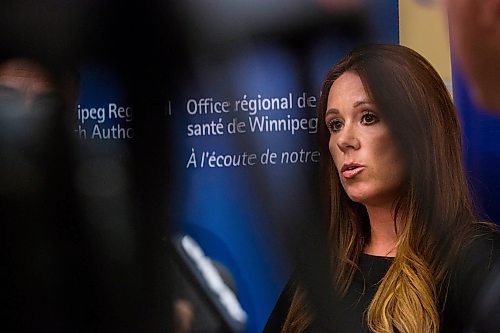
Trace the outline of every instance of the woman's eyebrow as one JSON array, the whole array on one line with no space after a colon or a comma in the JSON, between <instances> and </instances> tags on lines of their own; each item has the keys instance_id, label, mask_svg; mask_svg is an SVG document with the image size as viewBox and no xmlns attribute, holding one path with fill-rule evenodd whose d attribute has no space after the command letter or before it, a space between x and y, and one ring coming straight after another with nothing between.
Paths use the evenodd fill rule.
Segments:
<instances>
[{"instance_id":1,"label":"woman's eyebrow","mask_svg":"<svg viewBox=\"0 0 500 333\"><path fill-rule=\"evenodd\" d=\"M355 108L361 105L368 104L372 104L372 102L368 100L362 100L355 102L353 105L354 109Z\"/></svg>"},{"instance_id":2,"label":"woman's eyebrow","mask_svg":"<svg viewBox=\"0 0 500 333\"><path fill-rule=\"evenodd\" d=\"M367 104L374 104L369 100L359 100L361 101L357 101L353 104L353 108L359 107L359 106ZM337 115L338 114L341 112L336 108L329 108L325 113L325 117L330 114L332 113Z\"/></svg>"},{"instance_id":3,"label":"woman's eyebrow","mask_svg":"<svg viewBox=\"0 0 500 333\"><path fill-rule=\"evenodd\" d=\"M325 117L330 114L332 113L334 114L338 114L340 113L338 109L334 108L331 108L327 110L325 114Z\"/></svg>"}]
</instances>

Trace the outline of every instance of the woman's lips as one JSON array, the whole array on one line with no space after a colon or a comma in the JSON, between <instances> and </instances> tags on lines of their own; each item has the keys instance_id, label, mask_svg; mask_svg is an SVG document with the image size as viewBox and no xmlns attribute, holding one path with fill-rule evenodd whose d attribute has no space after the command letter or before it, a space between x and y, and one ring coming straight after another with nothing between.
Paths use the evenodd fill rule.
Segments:
<instances>
[{"instance_id":1,"label":"woman's lips","mask_svg":"<svg viewBox=\"0 0 500 333\"><path fill-rule=\"evenodd\" d=\"M341 172L344 178L348 179L352 179L364 170L364 167L360 165L344 165Z\"/></svg>"}]
</instances>

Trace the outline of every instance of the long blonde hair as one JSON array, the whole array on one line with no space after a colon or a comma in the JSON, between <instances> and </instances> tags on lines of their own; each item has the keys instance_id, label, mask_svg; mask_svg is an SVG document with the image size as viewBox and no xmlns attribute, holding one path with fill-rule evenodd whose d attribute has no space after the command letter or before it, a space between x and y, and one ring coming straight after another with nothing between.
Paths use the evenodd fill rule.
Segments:
<instances>
[{"instance_id":1,"label":"long blonde hair","mask_svg":"<svg viewBox=\"0 0 500 333\"><path fill-rule=\"evenodd\" d=\"M440 332L440 315L446 298L448 271L453 259L473 229L474 214L462 163L460 126L452 100L442 80L430 64L419 54L404 46L376 44L357 49L349 53L328 72L322 86L319 108L319 138L323 179L330 180L325 182L324 195L328 198L327 209L334 287L342 297L347 292L358 268L357 264L359 257L370 238L369 220L364 206L349 199L341 184L328 149L329 133L323 120L325 114L330 87L339 76L350 70L359 75L370 97L387 120L394 138L400 146L409 167L407 179L394 205L395 217L401 220L400 228L396 229L398 237L396 257L381 283L366 312L366 319L371 332ZM282 332L303 332L313 319L314 315L310 309L306 291L300 287L296 290Z\"/></svg>"}]
</instances>

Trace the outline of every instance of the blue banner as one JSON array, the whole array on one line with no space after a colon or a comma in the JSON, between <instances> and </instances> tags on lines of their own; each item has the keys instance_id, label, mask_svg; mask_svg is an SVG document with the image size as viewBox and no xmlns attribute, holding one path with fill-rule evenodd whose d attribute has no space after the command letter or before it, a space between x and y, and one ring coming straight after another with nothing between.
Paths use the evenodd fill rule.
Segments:
<instances>
[{"instance_id":1,"label":"blue banner","mask_svg":"<svg viewBox=\"0 0 500 333\"><path fill-rule=\"evenodd\" d=\"M168 215L174 235L185 235L176 239L176 247L189 262L184 268L197 270L192 283L205 283L197 292L215 292L220 301L213 309L224 309L231 294L224 285L230 285L238 303L237 317L244 319L243 332L260 332L293 268L287 252L287 236L307 224L317 215L317 190L311 179L317 172L319 157L314 141L318 126L316 114L320 86L326 72L346 52L360 43L371 42L399 43L398 3L390 1L369 1L366 8L344 16L328 10L322 2L301 4L302 8L267 8L271 11L257 10L225 11L221 8L198 10L196 15L207 14L192 21L193 31L191 68L186 72L176 91L166 91L169 101L165 108L165 116L172 130L168 138L173 151L168 151L172 167L173 192L169 199ZM82 140L105 141L117 143L133 139L133 106L124 101L118 75L95 65L82 69L81 94L77 109L78 121L75 131ZM215 24L231 19L234 28Z\"/></svg>"}]
</instances>

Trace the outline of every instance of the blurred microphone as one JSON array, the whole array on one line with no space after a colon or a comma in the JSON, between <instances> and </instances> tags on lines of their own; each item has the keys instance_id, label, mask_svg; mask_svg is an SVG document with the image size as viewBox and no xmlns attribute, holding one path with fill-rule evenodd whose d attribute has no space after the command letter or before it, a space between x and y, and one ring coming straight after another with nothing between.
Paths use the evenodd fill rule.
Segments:
<instances>
[{"instance_id":1,"label":"blurred microphone","mask_svg":"<svg viewBox=\"0 0 500 333\"><path fill-rule=\"evenodd\" d=\"M172 238L174 262L174 305L177 327L177 332L240 332L245 329L248 315L241 305L236 294L236 286L232 276L225 266L207 256L199 244L189 235L180 234Z\"/></svg>"}]
</instances>

